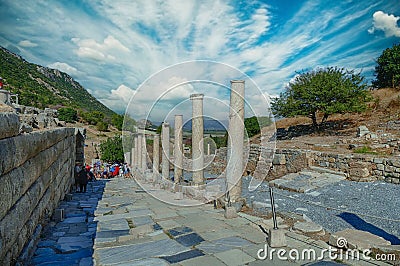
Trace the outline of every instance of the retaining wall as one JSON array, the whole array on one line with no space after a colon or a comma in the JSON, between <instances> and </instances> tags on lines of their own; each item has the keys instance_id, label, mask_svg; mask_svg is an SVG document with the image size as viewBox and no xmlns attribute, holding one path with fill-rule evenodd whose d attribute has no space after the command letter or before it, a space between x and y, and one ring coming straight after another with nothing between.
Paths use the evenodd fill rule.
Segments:
<instances>
[{"instance_id":1,"label":"retaining wall","mask_svg":"<svg viewBox=\"0 0 400 266\"><path fill-rule=\"evenodd\" d=\"M0 260L3 265L15 265L24 248L31 240L32 235L37 235L41 228L40 224L49 218L59 202L70 189L73 182L73 171L75 163L76 143L75 128L63 128L18 135L19 125L17 115L12 113L0 113L0 232Z\"/></svg>"},{"instance_id":2,"label":"retaining wall","mask_svg":"<svg viewBox=\"0 0 400 266\"><path fill-rule=\"evenodd\" d=\"M272 152L265 151L265 149L259 145L252 144L247 151L245 150L243 155L244 157L245 168L244 175L252 175L257 178L271 180L282 176L288 173L293 173L314 166L326 168L346 173L349 179L356 181L368 181L383 180L387 182L400 184L400 158L396 157L381 158L377 156L360 154L339 154L297 149L276 149L273 157L271 156ZM220 148L217 152L213 162L209 169L215 174L222 173L226 167L226 156L227 152L226 148ZM274 167L270 170L271 165Z\"/></svg>"}]
</instances>

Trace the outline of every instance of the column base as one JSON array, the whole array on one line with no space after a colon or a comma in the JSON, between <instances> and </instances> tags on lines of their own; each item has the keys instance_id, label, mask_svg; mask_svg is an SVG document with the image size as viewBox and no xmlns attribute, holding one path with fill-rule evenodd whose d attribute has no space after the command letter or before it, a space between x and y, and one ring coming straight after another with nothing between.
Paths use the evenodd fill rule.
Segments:
<instances>
[{"instance_id":1,"label":"column base","mask_svg":"<svg viewBox=\"0 0 400 266\"><path fill-rule=\"evenodd\" d=\"M226 206L225 208L225 212L224 216L226 219L230 219L238 217L236 210L234 206L229 206L231 207Z\"/></svg>"},{"instance_id":2,"label":"column base","mask_svg":"<svg viewBox=\"0 0 400 266\"><path fill-rule=\"evenodd\" d=\"M283 229L269 229L268 236L268 244L269 246L274 248L283 247L287 246L285 232Z\"/></svg>"}]
</instances>

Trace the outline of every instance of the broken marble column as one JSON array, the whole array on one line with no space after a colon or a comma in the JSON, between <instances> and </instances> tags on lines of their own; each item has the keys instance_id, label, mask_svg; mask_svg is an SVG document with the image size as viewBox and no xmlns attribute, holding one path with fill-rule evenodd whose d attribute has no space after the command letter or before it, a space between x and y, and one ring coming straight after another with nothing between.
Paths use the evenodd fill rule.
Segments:
<instances>
[{"instance_id":1,"label":"broken marble column","mask_svg":"<svg viewBox=\"0 0 400 266\"><path fill-rule=\"evenodd\" d=\"M193 174L193 184L198 185L204 184L204 170L203 172L204 164L204 158L203 135L204 128L203 121L203 100L204 94L193 94L189 97L192 102L192 152Z\"/></svg>"},{"instance_id":2,"label":"broken marble column","mask_svg":"<svg viewBox=\"0 0 400 266\"><path fill-rule=\"evenodd\" d=\"M245 84L243 80L232 80L231 83L230 108L229 121L228 136L227 159L226 177L227 181L227 190L228 188L231 202L238 202L239 198L241 198L242 186L243 162L243 153L244 131L244 96Z\"/></svg>"},{"instance_id":3,"label":"broken marble column","mask_svg":"<svg viewBox=\"0 0 400 266\"><path fill-rule=\"evenodd\" d=\"M147 169L147 154L146 141L146 137L144 133L142 137L141 158L141 168L142 172L145 172Z\"/></svg>"},{"instance_id":4,"label":"broken marble column","mask_svg":"<svg viewBox=\"0 0 400 266\"><path fill-rule=\"evenodd\" d=\"M160 166L159 158L159 136L160 135L156 134L153 139L153 172L154 178L157 178L159 173L159 164Z\"/></svg>"},{"instance_id":5,"label":"broken marble column","mask_svg":"<svg viewBox=\"0 0 400 266\"><path fill-rule=\"evenodd\" d=\"M137 139L137 152L136 150L137 158L136 156L137 160L136 167L139 169L141 169L142 163L142 155L141 157L142 149L142 135L140 134L138 134Z\"/></svg>"},{"instance_id":6,"label":"broken marble column","mask_svg":"<svg viewBox=\"0 0 400 266\"><path fill-rule=\"evenodd\" d=\"M170 161L169 163L170 153L170 147L169 143L170 133L169 123L165 122L162 125L162 151L163 149L162 156L162 178L168 180L169 180L169 167Z\"/></svg>"},{"instance_id":7,"label":"broken marble column","mask_svg":"<svg viewBox=\"0 0 400 266\"><path fill-rule=\"evenodd\" d=\"M174 160L175 158L174 165L174 183L178 184L182 181L183 171L183 134L182 130L183 122L183 116L181 115L175 115L175 120L174 125L175 129L174 134Z\"/></svg>"}]
</instances>

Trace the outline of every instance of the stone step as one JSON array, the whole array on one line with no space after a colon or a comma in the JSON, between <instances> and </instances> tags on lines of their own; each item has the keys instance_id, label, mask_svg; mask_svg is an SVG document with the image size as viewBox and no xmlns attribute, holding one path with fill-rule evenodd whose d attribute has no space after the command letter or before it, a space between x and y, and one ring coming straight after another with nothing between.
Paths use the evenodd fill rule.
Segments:
<instances>
[{"instance_id":1,"label":"stone step","mask_svg":"<svg viewBox=\"0 0 400 266\"><path fill-rule=\"evenodd\" d=\"M346 179L347 175L347 174L342 172L333 170L326 168L314 166L309 166L309 169L316 172L323 173L327 173L335 175L339 175L345 177Z\"/></svg>"}]
</instances>

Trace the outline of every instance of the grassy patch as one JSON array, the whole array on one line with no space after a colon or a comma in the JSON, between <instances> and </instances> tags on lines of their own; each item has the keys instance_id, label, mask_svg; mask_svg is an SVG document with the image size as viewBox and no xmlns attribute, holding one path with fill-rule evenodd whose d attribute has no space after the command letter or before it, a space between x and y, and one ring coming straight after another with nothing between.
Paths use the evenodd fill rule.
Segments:
<instances>
[{"instance_id":1,"label":"grassy patch","mask_svg":"<svg viewBox=\"0 0 400 266\"><path fill-rule=\"evenodd\" d=\"M378 153L372 150L371 147L367 146L363 146L363 147L358 148L354 150L354 153L363 154L370 154L377 155Z\"/></svg>"}]
</instances>

